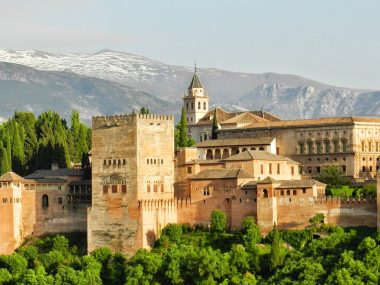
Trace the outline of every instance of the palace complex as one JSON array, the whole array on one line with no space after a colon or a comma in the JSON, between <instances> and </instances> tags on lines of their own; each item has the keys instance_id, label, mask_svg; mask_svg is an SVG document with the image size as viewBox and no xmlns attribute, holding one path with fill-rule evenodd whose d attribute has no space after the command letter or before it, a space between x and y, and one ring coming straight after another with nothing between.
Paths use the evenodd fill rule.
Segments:
<instances>
[{"instance_id":1,"label":"palace complex","mask_svg":"<svg viewBox=\"0 0 380 285\"><path fill-rule=\"evenodd\" d=\"M354 117L290 120L283 120L265 111L227 112L220 108L209 110L209 98L196 71L184 99L184 108L187 114L188 132L197 142L196 146L174 149L174 116L168 115L138 114L94 117L92 121L91 180L84 180L82 169L61 169L41 170L23 178L12 172L0 176L0 254L11 254L28 236L75 231L87 231L89 251L105 246L127 253L133 253L139 248L150 248L166 224L173 223L209 226L211 213L215 209L221 209L226 215L229 229L238 229L244 216L254 216L263 233L268 233L275 222L281 230L307 227L311 217L318 213L324 214L325 222L343 226L359 226L380 227L380 190L374 198L332 198L325 195L326 185L316 180L325 165L334 164L355 183L375 182L380 156L380 118ZM213 120L218 123L217 139L212 139Z\"/></svg>"}]
</instances>

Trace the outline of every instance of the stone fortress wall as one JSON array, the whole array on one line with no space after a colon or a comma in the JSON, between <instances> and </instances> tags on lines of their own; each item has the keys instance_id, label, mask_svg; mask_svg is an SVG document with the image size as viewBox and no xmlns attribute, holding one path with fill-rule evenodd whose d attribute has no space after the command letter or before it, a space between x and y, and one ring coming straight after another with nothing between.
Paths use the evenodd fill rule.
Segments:
<instances>
[{"instance_id":1,"label":"stone fortress wall","mask_svg":"<svg viewBox=\"0 0 380 285\"><path fill-rule=\"evenodd\" d=\"M93 118L92 149L92 184L93 194L92 205L88 212L88 247L89 251L102 246L109 246L114 250L126 252L133 252L136 248L149 247L154 241L160 230L168 223L177 221L176 209L174 205L174 192L173 188L174 170L174 116L146 115L137 115L98 117Z\"/></svg>"}]
</instances>

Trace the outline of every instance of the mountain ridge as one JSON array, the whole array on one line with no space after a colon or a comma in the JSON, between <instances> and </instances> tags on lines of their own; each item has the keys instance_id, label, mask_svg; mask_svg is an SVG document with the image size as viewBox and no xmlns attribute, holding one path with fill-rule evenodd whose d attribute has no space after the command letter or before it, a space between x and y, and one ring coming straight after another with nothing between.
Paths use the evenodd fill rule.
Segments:
<instances>
[{"instance_id":1,"label":"mountain ridge","mask_svg":"<svg viewBox=\"0 0 380 285\"><path fill-rule=\"evenodd\" d=\"M270 72L264 73L247 73L227 71L215 68L198 68L201 79L210 97L211 106L223 106L231 110L239 109L252 110L263 109L285 119L307 118L354 115L380 115L380 91L367 89L357 89L334 86L296 75ZM69 71L79 75L102 79L132 88L137 92L141 91L173 104L171 112L177 114L182 104L182 98L190 82L193 72L192 68L176 65L171 65L142 56L129 53L104 49L95 53L79 53L59 54L41 51L27 50L22 51L0 50L0 61L6 61L21 64L45 71Z\"/></svg>"}]
</instances>

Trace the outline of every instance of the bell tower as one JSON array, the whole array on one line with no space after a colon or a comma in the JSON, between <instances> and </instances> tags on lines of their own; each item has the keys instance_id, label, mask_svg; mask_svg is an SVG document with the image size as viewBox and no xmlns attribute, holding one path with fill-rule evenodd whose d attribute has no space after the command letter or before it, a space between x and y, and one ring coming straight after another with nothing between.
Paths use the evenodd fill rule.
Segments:
<instances>
[{"instance_id":1,"label":"bell tower","mask_svg":"<svg viewBox=\"0 0 380 285\"><path fill-rule=\"evenodd\" d=\"M193 77L189 86L187 95L183 98L184 102L184 107L186 111L187 119L187 124L190 125L196 124L209 110L209 99L205 90L199 78L196 65L195 64L195 69Z\"/></svg>"}]
</instances>

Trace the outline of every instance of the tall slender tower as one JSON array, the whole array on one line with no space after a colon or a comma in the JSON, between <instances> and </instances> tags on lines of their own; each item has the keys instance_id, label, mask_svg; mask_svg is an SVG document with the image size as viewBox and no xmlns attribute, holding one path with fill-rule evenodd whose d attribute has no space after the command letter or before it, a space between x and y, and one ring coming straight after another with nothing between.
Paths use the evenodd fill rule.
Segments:
<instances>
[{"instance_id":1,"label":"tall slender tower","mask_svg":"<svg viewBox=\"0 0 380 285\"><path fill-rule=\"evenodd\" d=\"M192 79L190 84L188 88L188 94L183 98L184 102L184 107L186 111L187 117L187 121L188 125L192 125L197 123L209 110L209 99L205 90L199 78L196 66L195 67L195 71Z\"/></svg>"}]
</instances>

